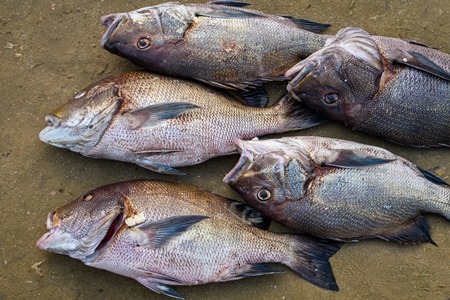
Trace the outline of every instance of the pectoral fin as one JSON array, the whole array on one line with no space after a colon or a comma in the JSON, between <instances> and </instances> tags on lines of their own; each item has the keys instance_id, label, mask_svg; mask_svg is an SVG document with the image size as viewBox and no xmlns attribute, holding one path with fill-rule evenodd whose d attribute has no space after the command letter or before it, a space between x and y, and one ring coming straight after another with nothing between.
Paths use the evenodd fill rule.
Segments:
<instances>
[{"instance_id":1,"label":"pectoral fin","mask_svg":"<svg viewBox=\"0 0 450 300\"><path fill-rule=\"evenodd\" d=\"M181 234L197 223L210 217L199 215L187 215L183 216L176 216L154 221L146 222L129 229L132 233L136 241L139 246L148 246L154 248L160 247L172 238Z\"/></svg>"},{"instance_id":2,"label":"pectoral fin","mask_svg":"<svg viewBox=\"0 0 450 300\"><path fill-rule=\"evenodd\" d=\"M156 104L143 108L138 109L124 114L123 117L127 119L129 128L132 129L136 129L142 127L150 127L155 125L162 120L170 119L175 118L187 111L192 109L199 108L199 106L186 102L168 102L164 103Z\"/></svg>"},{"instance_id":3,"label":"pectoral fin","mask_svg":"<svg viewBox=\"0 0 450 300\"><path fill-rule=\"evenodd\" d=\"M386 159L373 156L361 151L344 149L342 150L335 150L323 151L320 156L320 163L325 166L331 166L341 168L352 168L369 167L387 163L394 161L393 159Z\"/></svg>"},{"instance_id":4,"label":"pectoral fin","mask_svg":"<svg viewBox=\"0 0 450 300\"><path fill-rule=\"evenodd\" d=\"M445 80L450 81L450 73L445 70L441 67L425 56L417 52L411 51L401 51L399 54L391 57L394 62L412 67L439 77Z\"/></svg>"}]
</instances>

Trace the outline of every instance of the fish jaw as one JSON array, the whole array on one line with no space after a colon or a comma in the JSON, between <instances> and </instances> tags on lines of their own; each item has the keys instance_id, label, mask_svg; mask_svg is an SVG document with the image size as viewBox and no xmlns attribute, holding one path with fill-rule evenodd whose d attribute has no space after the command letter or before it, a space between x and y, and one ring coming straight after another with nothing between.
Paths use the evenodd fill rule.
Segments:
<instances>
[{"instance_id":1,"label":"fish jaw","mask_svg":"<svg viewBox=\"0 0 450 300\"><path fill-rule=\"evenodd\" d=\"M247 148L244 146L246 145L244 141L239 139L235 139L235 143L238 150L241 155L239 160L233 169L224 177L223 182L229 184L234 181L242 175L250 168L253 163L253 152L251 151Z\"/></svg>"},{"instance_id":2,"label":"fish jaw","mask_svg":"<svg viewBox=\"0 0 450 300\"><path fill-rule=\"evenodd\" d=\"M49 231L47 232L37 241L36 246L39 249L48 251L60 254L72 256L72 253L77 250L77 243L72 237L70 233L61 229L61 219L57 216L56 212L50 212L47 218L47 228Z\"/></svg>"},{"instance_id":3,"label":"fish jaw","mask_svg":"<svg viewBox=\"0 0 450 300\"><path fill-rule=\"evenodd\" d=\"M238 162L232 170L224 177L223 181L228 184L230 184L250 170L256 161L264 155L270 154L277 162L274 167L283 171L287 162L286 159L289 156L282 150L284 147L289 148L289 146L274 140L250 140L246 141L238 139L235 139L235 144L241 156Z\"/></svg>"},{"instance_id":4,"label":"fish jaw","mask_svg":"<svg viewBox=\"0 0 450 300\"><path fill-rule=\"evenodd\" d=\"M287 91L291 94L294 99L301 101L301 97L298 96L295 91L297 86L308 76L310 75L313 70L317 65L317 63L313 61L302 61L290 69L284 74L286 78L290 79L286 87Z\"/></svg>"},{"instance_id":5,"label":"fish jaw","mask_svg":"<svg viewBox=\"0 0 450 300\"><path fill-rule=\"evenodd\" d=\"M41 130L39 134L39 139L43 142L59 148L65 148L75 152L83 152L85 147L83 146L87 145L87 140L82 140L78 137L72 134L72 129L67 127L62 127L48 126ZM50 115L45 118L49 118Z\"/></svg>"},{"instance_id":6,"label":"fish jaw","mask_svg":"<svg viewBox=\"0 0 450 300\"><path fill-rule=\"evenodd\" d=\"M114 211L94 221L89 227L84 235L80 236L78 230L81 226L75 228L69 227L64 224L64 217L60 217L58 211L52 211L47 218L47 227L48 231L37 241L36 246L39 249L70 256L70 257L84 261L97 256L100 251L112 240L120 227L124 219L124 214Z\"/></svg>"},{"instance_id":7,"label":"fish jaw","mask_svg":"<svg viewBox=\"0 0 450 300\"><path fill-rule=\"evenodd\" d=\"M116 14L111 14L101 17L100 22L106 29L106 31L103 36L100 43L101 47L106 49L111 52L114 53L114 48L109 46L107 43L110 37L115 31L119 25L120 24L121 24L126 13L118 13Z\"/></svg>"},{"instance_id":8,"label":"fish jaw","mask_svg":"<svg viewBox=\"0 0 450 300\"><path fill-rule=\"evenodd\" d=\"M39 138L41 141L60 148L66 148L72 151L81 153L83 154L95 147L109 126L120 107L123 101L123 99L115 95L116 92L114 88L113 91L106 90L106 97L102 94L97 97L98 101L93 101L82 99L77 99L78 95L76 96L67 103L45 117L48 126L39 132ZM84 93L78 98L85 98Z\"/></svg>"},{"instance_id":9,"label":"fish jaw","mask_svg":"<svg viewBox=\"0 0 450 300\"><path fill-rule=\"evenodd\" d=\"M258 156L279 149L274 145L267 141L252 140L246 141L239 139L235 139L235 144L241 156L238 162L232 170L224 177L223 181L228 184L230 184L243 175L252 168L253 164ZM278 165L279 168L283 170L285 161L281 155L279 157L280 159Z\"/></svg>"}]
</instances>

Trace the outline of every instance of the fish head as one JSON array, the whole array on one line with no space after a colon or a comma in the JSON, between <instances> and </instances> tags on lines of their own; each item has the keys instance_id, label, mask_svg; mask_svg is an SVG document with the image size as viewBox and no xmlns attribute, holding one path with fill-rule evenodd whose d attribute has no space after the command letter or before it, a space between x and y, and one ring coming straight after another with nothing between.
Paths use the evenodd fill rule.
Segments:
<instances>
[{"instance_id":1,"label":"fish head","mask_svg":"<svg viewBox=\"0 0 450 300\"><path fill-rule=\"evenodd\" d=\"M328 39L323 49L316 52L287 71L285 75L290 81L287 88L294 98L317 110L331 119L346 123L350 120L357 118L362 108L370 103L380 88L380 79L384 69L382 57L376 45L369 35L358 28L347 28L339 32L335 38Z\"/></svg>"},{"instance_id":2,"label":"fish head","mask_svg":"<svg viewBox=\"0 0 450 300\"><path fill-rule=\"evenodd\" d=\"M123 101L119 94L118 88L111 83L105 82L101 82L92 85L77 94L65 104L53 111L45 117L48 126L41 131L39 135L40 140L51 145L62 148L66 148L75 152L85 153L96 145L116 114L122 105Z\"/></svg>"},{"instance_id":3,"label":"fish head","mask_svg":"<svg viewBox=\"0 0 450 300\"><path fill-rule=\"evenodd\" d=\"M70 203L66 205L56 209L48 215L46 224L48 231L37 242L36 247L40 249L66 255L83 261L94 255L103 249L113 238L123 224L125 215L124 197L116 190L112 187L106 186L89 192Z\"/></svg>"},{"instance_id":4,"label":"fish head","mask_svg":"<svg viewBox=\"0 0 450 300\"><path fill-rule=\"evenodd\" d=\"M279 218L287 211L286 209L292 203L305 196L306 191L305 187L309 181L312 171L314 167L308 154L301 148L292 144L289 140L280 139L276 140L248 141L244 141L237 139L236 144L241 155L240 159L234 168L222 180L239 193L244 200L251 206L265 215L272 219L274 214Z\"/></svg>"},{"instance_id":5,"label":"fish head","mask_svg":"<svg viewBox=\"0 0 450 300\"><path fill-rule=\"evenodd\" d=\"M191 22L191 15L184 5L176 3L166 3L155 6L147 7L134 11L103 16L99 21L106 27L106 31L101 40L101 46L108 51L123 57L138 65L153 69L151 66L155 66L164 61L175 46L178 49L183 40L184 35Z\"/></svg>"}]
</instances>

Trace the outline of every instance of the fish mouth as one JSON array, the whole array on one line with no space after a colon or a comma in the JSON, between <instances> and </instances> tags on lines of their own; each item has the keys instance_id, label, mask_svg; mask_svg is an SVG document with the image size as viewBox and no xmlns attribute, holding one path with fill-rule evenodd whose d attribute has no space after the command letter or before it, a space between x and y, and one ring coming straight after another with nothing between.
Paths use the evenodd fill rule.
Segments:
<instances>
[{"instance_id":1,"label":"fish mouth","mask_svg":"<svg viewBox=\"0 0 450 300\"><path fill-rule=\"evenodd\" d=\"M47 232L37 241L36 246L39 249L61 254L67 254L71 250L75 250L75 246L71 247L66 247L69 243L71 236L66 232L62 232L60 229L60 224L61 220L58 216L55 211L48 213L47 222L46 224L49 231Z\"/></svg>"},{"instance_id":2,"label":"fish mouth","mask_svg":"<svg viewBox=\"0 0 450 300\"><path fill-rule=\"evenodd\" d=\"M70 256L70 257L82 260L84 262L92 260L100 254L109 244L113 239L124 223L125 214L122 212L118 213L114 216L115 213L107 215L93 223L87 234L82 240L73 239L74 233L61 229L61 224L63 219L59 217L55 210L47 216L47 228L49 231L42 235L36 243L36 247L39 249ZM101 232L105 232L105 234L98 238L97 235ZM108 224L109 217L114 217L114 219ZM92 249L92 245L96 245L94 250Z\"/></svg>"},{"instance_id":3,"label":"fish mouth","mask_svg":"<svg viewBox=\"0 0 450 300\"><path fill-rule=\"evenodd\" d=\"M117 14L112 14L106 15L100 18L100 23L104 26L106 27L106 31L101 40L100 44L102 48L107 49L109 50L110 48L108 44L106 44L109 38L115 31L126 15L126 13L115 13Z\"/></svg>"},{"instance_id":4,"label":"fish mouth","mask_svg":"<svg viewBox=\"0 0 450 300\"><path fill-rule=\"evenodd\" d=\"M312 61L301 61L301 62L297 64L290 69L285 73L285 77L289 79L290 80L287 85L286 90L291 94L293 98L300 101L300 99L295 93L295 89L301 82L303 80L316 68L317 64L316 62Z\"/></svg>"},{"instance_id":5,"label":"fish mouth","mask_svg":"<svg viewBox=\"0 0 450 300\"><path fill-rule=\"evenodd\" d=\"M238 150L241 155L239 160L233 169L223 178L223 182L229 184L233 182L248 170L248 169L252 167L254 155L253 157L253 152L248 150L244 141L239 139L235 139L235 144Z\"/></svg>"}]
</instances>

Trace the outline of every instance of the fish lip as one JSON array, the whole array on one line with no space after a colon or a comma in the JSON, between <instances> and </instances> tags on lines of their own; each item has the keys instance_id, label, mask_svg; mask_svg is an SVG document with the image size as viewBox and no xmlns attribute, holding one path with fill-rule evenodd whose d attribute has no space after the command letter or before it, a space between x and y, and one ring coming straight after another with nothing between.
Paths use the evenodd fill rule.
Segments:
<instances>
[{"instance_id":1,"label":"fish lip","mask_svg":"<svg viewBox=\"0 0 450 300\"><path fill-rule=\"evenodd\" d=\"M285 77L289 79L290 79L286 87L287 91L292 95L294 99L299 100L301 99L296 95L294 90L301 82L304 79L310 74L317 65L317 63L313 61L301 61L301 62L297 64L290 69L285 73Z\"/></svg>"},{"instance_id":2,"label":"fish lip","mask_svg":"<svg viewBox=\"0 0 450 300\"><path fill-rule=\"evenodd\" d=\"M233 182L247 171L253 164L253 152L248 149L245 145L244 141L239 139L235 139L235 144L241 156L240 158L233 169L228 173L226 175L223 179L223 182L229 184Z\"/></svg>"},{"instance_id":3,"label":"fish lip","mask_svg":"<svg viewBox=\"0 0 450 300\"><path fill-rule=\"evenodd\" d=\"M106 47L106 43L111 35L117 28L118 26L122 21L126 13L118 13L116 14L112 14L106 15L100 18L100 23L104 26L106 27L106 31L102 37L100 44L102 48L107 49Z\"/></svg>"},{"instance_id":4,"label":"fish lip","mask_svg":"<svg viewBox=\"0 0 450 300\"><path fill-rule=\"evenodd\" d=\"M47 143L53 146L61 148L65 148L64 144L57 140L58 139L53 139L53 140L48 138L49 133L50 133L56 129L58 128L53 126L52 126L48 126L46 127L40 131L39 136L39 138L42 142Z\"/></svg>"},{"instance_id":5,"label":"fish lip","mask_svg":"<svg viewBox=\"0 0 450 300\"><path fill-rule=\"evenodd\" d=\"M51 234L50 232L46 232L45 234L41 236L41 239L40 237L36 244L36 247L41 250L45 250L49 247L44 246L47 239Z\"/></svg>"}]
</instances>

